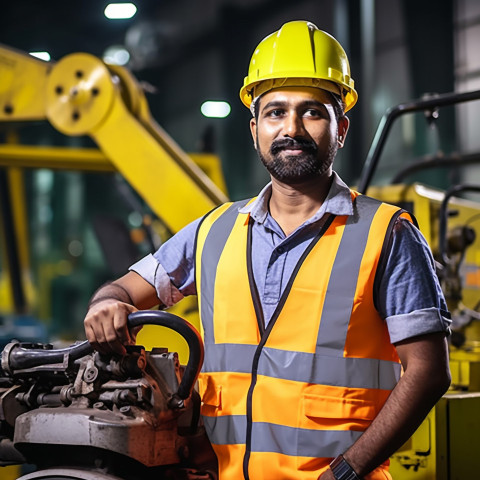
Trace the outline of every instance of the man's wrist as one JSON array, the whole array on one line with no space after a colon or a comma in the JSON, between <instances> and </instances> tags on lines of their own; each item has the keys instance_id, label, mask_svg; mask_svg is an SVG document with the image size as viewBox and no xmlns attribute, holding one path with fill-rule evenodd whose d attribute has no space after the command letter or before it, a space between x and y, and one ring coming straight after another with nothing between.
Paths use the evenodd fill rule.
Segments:
<instances>
[{"instance_id":1,"label":"man's wrist","mask_svg":"<svg viewBox=\"0 0 480 480\"><path fill-rule=\"evenodd\" d=\"M361 476L360 478L355 471L342 455L338 455L330 464L330 468L336 480L361 480Z\"/></svg>"},{"instance_id":2,"label":"man's wrist","mask_svg":"<svg viewBox=\"0 0 480 480\"><path fill-rule=\"evenodd\" d=\"M121 302L122 301L117 298L112 296L101 296L91 300L88 305L88 309L89 309L93 306L99 303L110 301L110 303L119 302Z\"/></svg>"},{"instance_id":3,"label":"man's wrist","mask_svg":"<svg viewBox=\"0 0 480 480\"><path fill-rule=\"evenodd\" d=\"M113 302L120 302L129 304L133 305L132 299L128 291L121 285L117 283L114 282L105 284L96 291L92 297L88 305L88 309L94 305L101 302L109 300Z\"/></svg>"}]
</instances>

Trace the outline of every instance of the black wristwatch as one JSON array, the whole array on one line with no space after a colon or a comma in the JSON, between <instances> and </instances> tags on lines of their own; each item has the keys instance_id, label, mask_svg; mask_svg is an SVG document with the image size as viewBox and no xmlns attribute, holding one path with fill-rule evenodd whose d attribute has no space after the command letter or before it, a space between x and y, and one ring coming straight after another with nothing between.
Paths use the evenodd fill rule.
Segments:
<instances>
[{"instance_id":1,"label":"black wristwatch","mask_svg":"<svg viewBox=\"0 0 480 480\"><path fill-rule=\"evenodd\" d=\"M343 455L338 455L330 464L330 468L336 480L361 480L354 470L348 463L344 458Z\"/></svg>"}]
</instances>

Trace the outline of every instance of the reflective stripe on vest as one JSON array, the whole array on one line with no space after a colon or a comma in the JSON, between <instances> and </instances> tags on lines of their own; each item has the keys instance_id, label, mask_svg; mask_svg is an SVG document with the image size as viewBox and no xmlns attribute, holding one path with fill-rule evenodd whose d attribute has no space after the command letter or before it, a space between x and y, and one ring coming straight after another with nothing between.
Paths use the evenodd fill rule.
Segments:
<instances>
[{"instance_id":1,"label":"reflective stripe on vest","mask_svg":"<svg viewBox=\"0 0 480 480\"><path fill-rule=\"evenodd\" d=\"M373 281L384 238L399 209L359 195L354 203L354 215L335 218L324 234L312 242L308 255L301 259L263 336L259 331L252 298L248 289L247 248L248 216L237 212L246 202L225 205L215 214L206 218L199 228L196 262L196 275L205 348L205 359L200 380L205 425L214 448L223 455L228 445L245 445L246 449L243 471L229 466L230 478L263 478L259 471L249 472L250 452L284 455L305 458L305 464L297 467L302 471L315 463L308 459L320 459L311 469L317 473L328 464L328 458L343 452L359 437L376 415L398 380L401 368L394 347L389 344L386 326L373 307ZM372 345L359 346L352 335L363 339L365 328L372 337ZM289 475L282 469L281 478L300 478L293 472Z\"/></svg>"},{"instance_id":2,"label":"reflective stripe on vest","mask_svg":"<svg viewBox=\"0 0 480 480\"><path fill-rule=\"evenodd\" d=\"M360 436L362 432L345 430L331 430L324 433L320 439L323 443L319 443L317 432L311 430L294 428L281 425L262 423L254 423L252 434L252 451L259 452L275 452L295 456L299 454L299 446L303 456L312 457L317 456L319 449L325 457L336 457L336 452L346 444L352 445ZM217 445L231 445L245 442L246 420L245 416L204 417L204 423L211 442Z\"/></svg>"},{"instance_id":3,"label":"reflective stripe on vest","mask_svg":"<svg viewBox=\"0 0 480 480\"><path fill-rule=\"evenodd\" d=\"M357 196L355 213L347 218L345 233L340 243L335 260L334 267L331 273L322 315L328 318L328 322L322 321L319 328L316 353L327 353L343 357L343 350L350 318L359 270L372 220L381 203L364 196ZM361 223L357 220L362 217Z\"/></svg>"},{"instance_id":4,"label":"reflective stripe on vest","mask_svg":"<svg viewBox=\"0 0 480 480\"><path fill-rule=\"evenodd\" d=\"M392 390L400 378L401 366L396 362L365 358L345 358L300 352L280 350L264 347L262 351L262 356L259 362L258 374L300 382L357 388L379 389ZM252 360L258 345L224 344L215 344L206 349L202 372L212 372L225 371L250 374L252 367ZM370 372L378 370L378 376L372 376Z\"/></svg>"}]
</instances>

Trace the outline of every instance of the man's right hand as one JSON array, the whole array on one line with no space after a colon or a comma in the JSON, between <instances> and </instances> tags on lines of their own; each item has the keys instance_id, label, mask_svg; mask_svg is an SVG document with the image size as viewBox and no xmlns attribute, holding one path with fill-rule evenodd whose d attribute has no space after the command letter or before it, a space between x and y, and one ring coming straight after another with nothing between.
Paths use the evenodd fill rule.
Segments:
<instances>
[{"instance_id":1,"label":"man's right hand","mask_svg":"<svg viewBox=\"0 0 480 480\"><path fill-rule=\"evenodd\" d=\"M92 298L88 312L84 320L85 334L94 349L102 353L110 353L115 352L123 355L127 352L124 346L134 344L139 327L130 331L127 325L128 315L140 309L148 309L161 303L156 294L156 289L135 272L130 271L122 277L111 283L105 284L97 290Z\"/></svg>"},{"instance_id":2,"label":"man's right hand","mask_svg":"<svg viewBox=\"0 0 480 480\"><path fill-rule=\"evenodd\" d=\"M130 332L127 325L128 315L137 311L137 308L127 303L114 299L104 299L92 305L89 310L84 320L85 332L88 340L94 349L102 353L108 353L115 352L122 355L126 353L125 345L131 345L135 344L136 332Z\"/></svg>"}]
</instances>

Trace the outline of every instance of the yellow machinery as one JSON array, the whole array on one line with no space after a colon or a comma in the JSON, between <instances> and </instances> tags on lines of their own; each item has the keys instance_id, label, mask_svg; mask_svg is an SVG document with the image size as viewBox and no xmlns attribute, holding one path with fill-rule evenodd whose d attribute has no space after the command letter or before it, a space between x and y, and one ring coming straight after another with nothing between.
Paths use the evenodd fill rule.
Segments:
<instances>
[{"instance_id":1,"label":"yellow machinery","mask_svg":"<svg viewBox=\"0 0 480 480\"><path fill-rule=\"evenodd\" d=\"M66 152L42 151L37 148L33 149L4 146L0 148L1 163L16 166L19 157L39 160L40 166L48 157L51 165L59 158L65 168L83 167L94 170L105 169L105 163L110 164L121 173L173 232L177 231L187 223L202 215L214 206L226 200L226 195L178 146L151 118L145 97L140 87L126 69L117 66L107 65L92 55L81 53L69 55L56 63L42 61L28 55L3 47L0 50L0 121L7 122L41 120L46 119L62 133L73 136L88 135L96 142L102 154L90 152L84 157Z\"/></svg>"},{"instance_id":2,"label":"yellow machinery","mask_svg":"<svg viewBox=\"0 0 480 480\"><path fill-rule=\"evenodd\" d=\"M187 155L151 117L144 93L131 74L124 68L106 64L94 56L83 53L72 54L55 63L42 61L29 55L0 45L0 121L9 123L47 120L59 131L68 136L88 135L99 148L72 148L28 146L12 143L0 144L0 166L7 167L7 178L16 240L11 241L6 263L9 268L12 287L2 290L12 294L17 310L22 311L27 302L22 287L23 279L14 277L28 268L27 237L21 168L45 168L103 172L118 171L161 220L168 230L173 233L219 204L227 201L226 190L218 157L211 155ZM166 343L179 352L182 361L186 361L187 349L183 341L166 329L159 333L157 328L154 336L164 335ZM198 327L198 321L194 300L188 299L175 307L175 312L188 319ZM138 339L150 349L155 342L146 327ZM18 265L12 263L18 257Z\"/></svg>"},{"instance_id":3,"label":"yellow machinery","mask_svg":"<svg viewBox=\"0 0 480 480\"><path fill-rule=\"evenodd\" d=\"M477 235L475 241L466 248L459 270L459 278L450 279L461 286L462 300L448 302L452 315L457 322L459 316L470 317L466 326L459 326L453 335L461 335L464 341L456 347L450 344L450 364L452 376L452 388L439 402L409 441L391 458L391 472L394 480L450 480L458 478L469 478L476 468L478 451L480 447L480 366L480 340L478 315L480 298L480 235ZM419 184L369 187L368 193L374 197L406 207L415 214L421 230L432 247L435 257L439 257L439 220L445 193ZM480 233L480 205L472 201L453 197L449 203L449 210L456 213L448 222L449 237L453 240L460 229L467 225L476 226L476 231Z\"/></svg>"}]
</instances>

